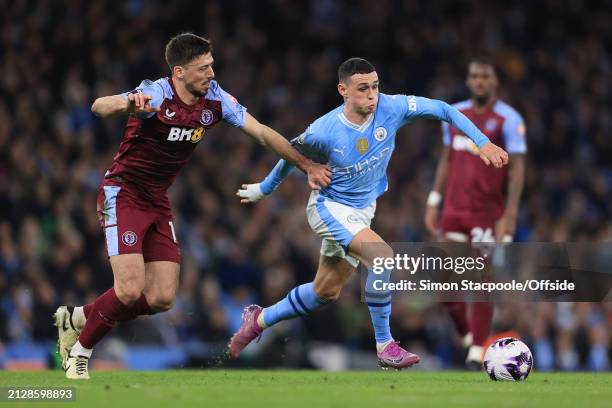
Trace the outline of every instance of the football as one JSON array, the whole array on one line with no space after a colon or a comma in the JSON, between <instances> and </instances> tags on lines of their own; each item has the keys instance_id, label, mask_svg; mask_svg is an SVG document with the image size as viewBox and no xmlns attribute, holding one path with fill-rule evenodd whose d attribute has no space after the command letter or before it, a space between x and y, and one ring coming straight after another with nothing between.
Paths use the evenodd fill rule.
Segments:
<instances>
[{"instance_id":1,"label":"football","mask_svg":"<svg viewBox=\"0 0 612 408\"><path fill-rule=\"evenodd\" d=\"M531 352L525 343L515 338L507 337L505 338L500 338L490 345L485 354L484 359L484 369L492 380L499 381L524 381L528 376L533 366L533 358Z\"/></svg>"}]
</instances>

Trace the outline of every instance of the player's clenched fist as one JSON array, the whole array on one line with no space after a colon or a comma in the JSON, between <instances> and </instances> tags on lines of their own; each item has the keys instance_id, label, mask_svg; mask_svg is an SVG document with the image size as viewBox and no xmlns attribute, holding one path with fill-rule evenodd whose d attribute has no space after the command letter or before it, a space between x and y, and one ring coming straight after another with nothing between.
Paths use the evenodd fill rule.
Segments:
<instances>
[{"instance_id":1,"label":"player's clenched fist","mask_svg":"<svg viewBox=\"0 0 612 408\"><path fill-rule=\"evenodd\" d=\"M492 165L497 168L502 167L508 163L508 153L504 150L496 145L490 142L489 142L480 147L479 152L480 157L486 165L494 164Z\"/></svg>"},{"instance_id":2,"label":"player's clenched fist","mask_svg":"<svg viewBox=\"0 0 612 408\"><path fill-rule=\"evenodd\" d=\"M160 110L158 107L152 107L151 104L152 96L143 94L140 90L137 92L129 93L127 96L127 104L128 102L127 111L129 113L136 113L143 112L145 113L156 112Z\"/></svg>"}]
</instances>

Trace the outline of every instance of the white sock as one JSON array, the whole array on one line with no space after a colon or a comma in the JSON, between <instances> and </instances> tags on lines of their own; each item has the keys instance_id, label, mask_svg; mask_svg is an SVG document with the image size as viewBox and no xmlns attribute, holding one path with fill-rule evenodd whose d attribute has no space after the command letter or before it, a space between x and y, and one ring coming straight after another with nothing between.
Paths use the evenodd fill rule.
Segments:
<instances>
[{"instance_id":1,"label":"white sock","mask_svg":"<svg viewBox=\"0 0 612 408\"><path fill-rule=\"evenodd\" d=\"M466 362L475 362L482 363L483 356L483 352L484 350L482 346L474 345L472 345L469 349L468 354L466 360Z\"/></svg>"},{"instance_id":2,"label":"white sock","mask_svg":"<svg viewBox=\"0 0 612 408\"><path fill-rule=\"evenodd\" d=\"M462 343L464 348L469 348L471 345L472 347L473 339L473 334L470 332L468 332L462 339Z\"/></svg>"},{"instance_id":3,"label":"white sock","mask_svg":"<svg viewBox=\"0 0 612 408\"><path fill-rule=\"evenodd\" d=\"M376 343L376 348L378 353L380 353L384 350L387 345L394 341L395 340L391 339L383 343Z\"/></svg>"},{"instance_id":4,"label":"white sock","mask_svg":"<svg viewBox=\"0 0 612 408\"><path fill-rule=\"evenodd\" d=\"M83 308L82 306L78 307L74 307L74 309L71 317L72 323L77 330L82 330L86 322L86 319Z\"/></svg>"},{"instance_id":5,"label":"white sock","mask_svg":"<svg viewBox=\"0 0 612 408\"><path fill-rule=\"evenodd\" d=\"M77 341L72 348L70 352L70 356L73 357L80 356L84 356L90 358L92 354L93 350L94 349L88 349L82 346L80 342L78 341Z\"/></svg>"}]
</instances>

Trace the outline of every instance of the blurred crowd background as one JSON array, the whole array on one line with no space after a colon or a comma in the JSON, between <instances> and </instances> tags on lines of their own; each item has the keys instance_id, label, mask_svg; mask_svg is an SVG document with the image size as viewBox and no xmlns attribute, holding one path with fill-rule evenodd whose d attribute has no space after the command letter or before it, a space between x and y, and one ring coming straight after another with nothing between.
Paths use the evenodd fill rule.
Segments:
<instances>
[{"instance_id":1,"label":"blurred crowd background","mask_svg":"<svg viewBox=\"0 0 612 408\"><path fill-rule=\"evenodd\" d=\"M206 2L138 0L119 2L99 0L27 1L1 1L0 26L0 366L20 368L19 361L38 357L40 366L51 366L56 331L49 318L58 305L88 303L113 283L95 210L96 190L119 145L125 118L99 120L89 111L93 98L133 89L143 79L169 75L163 56L164 45L171 35L188 30L213 39L216 79L260 120L290 138L300 134L313 119L342 103L336 89L338 64L352 55L370 59L378 69L382 92L415 94L455 102L468 97L464 82L468 58L479 55L491 56L501 79L501 98L519 110L526 120L529 150L527 176L516 239L520 241L599 242L612 240L612 13L611 1L426 1L246 0ZM239 323L242 307L253 302L267 305L283 297L289 288L314 278L320 243L305 221L305 205L309 191L302 175L295 173L275 194L257 205L243 206L234 195L241 183L261 181L278 159L236 130L222 124L209 131L170 191L182 254L181 283L177 302L169 312L120 326L94 355L96 360L141 368L135 356L149 347L148 359L167 358L158 367L225 365L218 356ZM306 319L283 323L272 330L238 364L253 366L321 367L331 369L374 366L372 332L366 307L359 300L359 283L355 278L338 302ZM533 349L537 370L609 370L612 303L534 303L498 305L494 321L495 331L514 329ZM389 168L390 190L379 200L374 229L389 242L430 240L421 220L441 146L440 123L423 120L399 131L396 151ZM450 321L440 304L403 300L394 305L392 321L395 336L412 351L422 353L422 368L458 367L464 357Z\"/></svg>"}]
</instances>

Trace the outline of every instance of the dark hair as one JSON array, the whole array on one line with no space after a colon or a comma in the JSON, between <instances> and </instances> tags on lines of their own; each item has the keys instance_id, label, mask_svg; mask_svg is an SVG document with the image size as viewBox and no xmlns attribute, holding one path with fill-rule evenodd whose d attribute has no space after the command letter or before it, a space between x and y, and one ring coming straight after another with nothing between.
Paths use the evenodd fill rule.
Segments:
<instances>
[{"instance_id":1,"label":"dark hair","mask_svg":"<svg viewBox=\"0 0 612 408\"><path fill-rule=\"evenodd\" d=\"M365 74L370 73L375 71L374 65L365 59L353 57L348 59L341 64L338 69L338 77L340 82L346 81L346 79L355 74Z\"/></svg>"},{"instance_id":2,"label":"dark hair","mask_svg":"<svg viewBox=\"0 0 612 408\"><path fill-rule=\"evenodd\" d=\"M184 65L196 58L212 51L212 45L209 39L191 33L181 33L170 39L165 48L165 55L166 61L171 70L178 65Z\"/></svg>"},{"instance_id":3,"label":"dark hair","mask_svg":"<svg viewBox=\"0 0 612 408\"><path fill-rule=\"evenodd\" d=\"M483 56L478 56L471 58L468 63L468 66L472 64L477 64L484 65L488 66L492 68L494 73L496 73L496 71L495 66L493 62L490 58Z\"/></svg>"}]
</instances>

